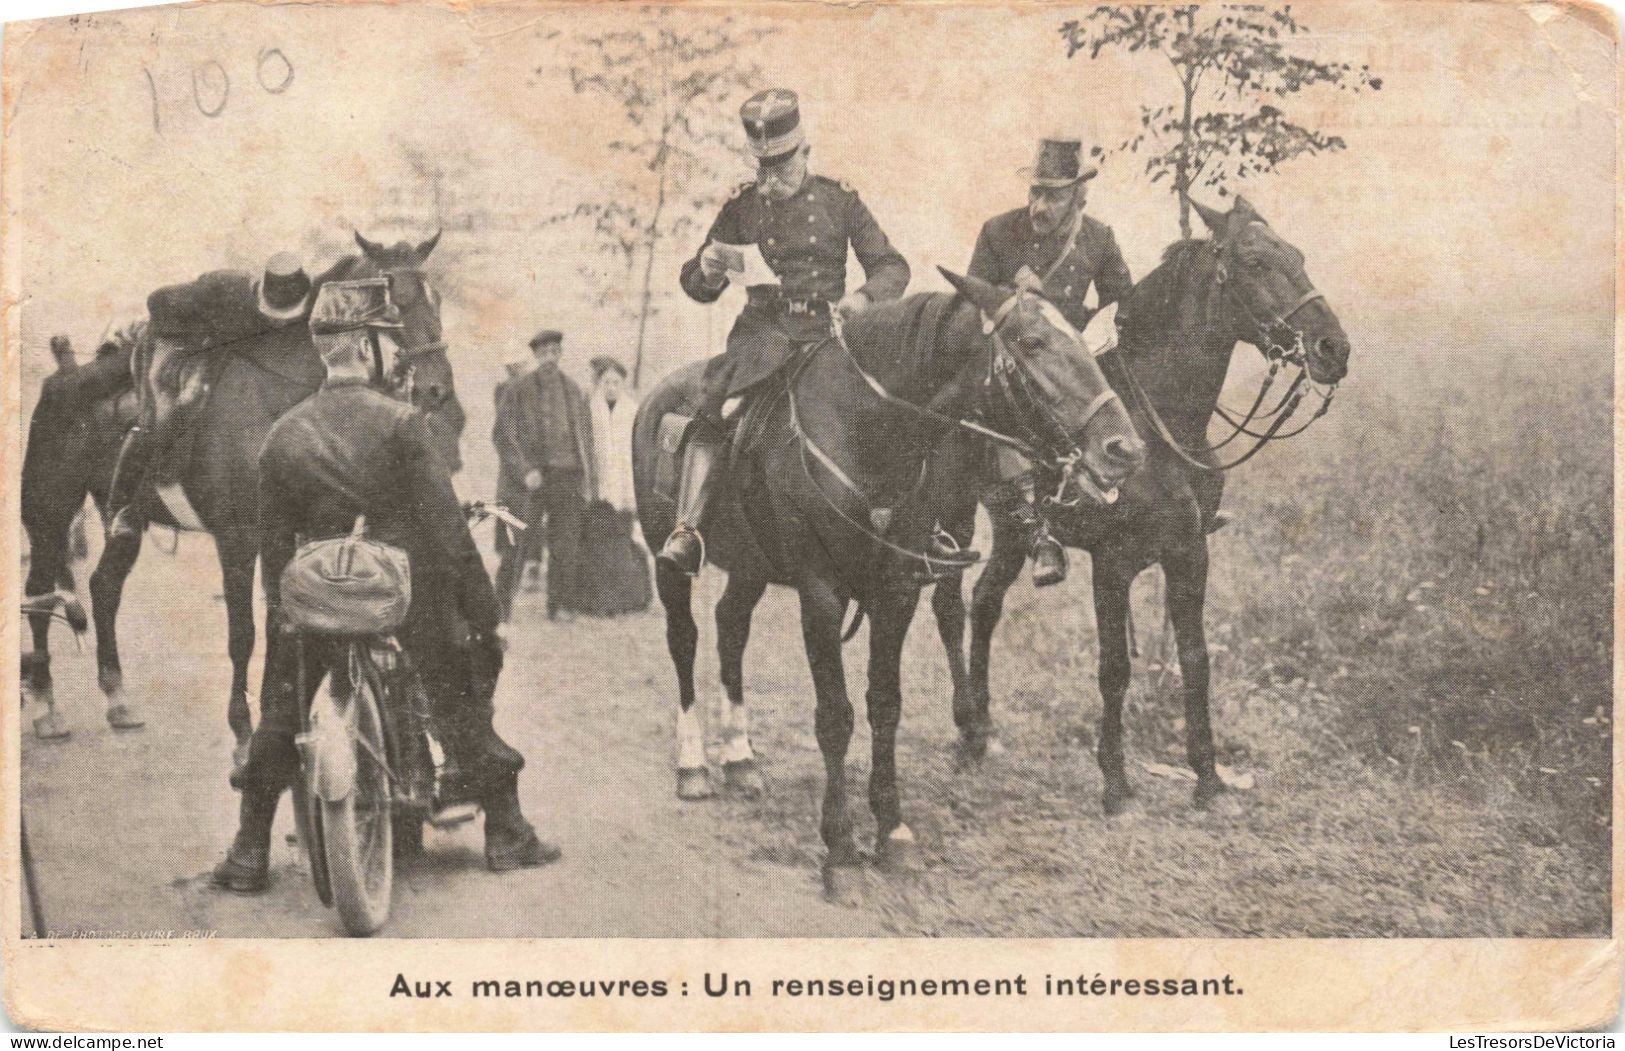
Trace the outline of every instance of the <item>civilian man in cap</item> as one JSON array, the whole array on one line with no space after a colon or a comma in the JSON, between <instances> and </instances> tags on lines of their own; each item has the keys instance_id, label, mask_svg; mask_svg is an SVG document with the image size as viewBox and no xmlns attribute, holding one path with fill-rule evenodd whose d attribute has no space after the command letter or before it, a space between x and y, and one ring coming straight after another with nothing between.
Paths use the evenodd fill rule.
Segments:
<instances>
[{"instance_id":1,"label":"civilian man in cap","mask_svg":"<svg viewBox=\"0 0 1625 1051\"><path fill-rule=\"evenodd\" d=\"M117 512L110 530L114 537L136 536L144 529L146 517L138 498L144 483L174 481L164 477L174 466L165 462L187 410L199 403L206 385L203 367L208 355L230 345L251 353L268 349L249 342L302 342L307 338L302 328L289 330L308 315L312 283L296 256L284 252L271 256L257 280L246 272L227 270L206 273L193 282L162 287L148 297L149 330L154 344L146 375L135 377L151 407L139 424L128 433L108 504Z\"/></svg>"},{"instance_id":2,"label":"civilian man in cap","mask_svg":"<svg viewBox=\"0 0 1625 1051\"><path fill-rule=\"evenodd\" d=\"M261 720L254 730L246 763L231 779L242 790L239 831L226 857L212 873L215 884L246 894L265 890L271 825L282 792L300 772L293 738L299 727L298 650L280 630L280 578L300 541L346 533L363 514L370 534L407 551L413 595L400 639L432 702L434 729L460 774L464 793L485 808L485 851L488 867L498 872L556 861L560 850L539 840L520 810L516 784L524 759L495 733L492 698L502 663L495 594L423 414L376 388L373 348L377 330L400 326L384 279L327 283L311 315L311 331L328 372L321 389L279 419L267 436L259 459L262 577L267 599L267 658ZM343 656L308 638L306 688L312 693Z\"/></svg>"},{"instance_id":3,"label":"civilian man in cap","mask_svg":"<svg viewBox=\"0 0 1625 1051\"><path fill-rule=\"evenodd\" d=\"M559 369L563 336L557 330L542 330L530 342L537 367L509 381L499 406L492 437L499 457L498 501L532 524L545 521L548 540L547 608L549 619L571 620L568 599L580 568L578 554L584 505L594 496L592 420L584 392ZM498 566L497 587L503 623L509 620L526 544L509 545Z\"/></svg>"},{"instance_id":4,"label":"civilian man in cap","mask_svg":"<svg viewBox=\"0 0 1625 1051\"><path fill-rule=\"evenodd\" d=\"M722 407L725 401L768 378L792 357L793 350L829 336L831 310L847 313L902 296L911 272L857 193L848 183L808 173L808 153L796 93L777 88L753 96L740 108L749 150L758 159L757 177L735 189L713 224L699 252L682 267L680 284L697 303L713 303L730 284L730 262L739 257L726 246L756 247L779 282L748 287L748 301L729 334L726 352L709 363L695 425L687 440L679 486L677 527L657 557L691 576L701 569L703 546L698 530L709 496L711 471L723 438ZM846 261L849 243L864 271L865 285L849 292L846 286Z\"/></svg>"},{"instance_id":5,"label":"civilian man in cap","mask_svg":"<svg viewBox=\"0 0 1625 1051\"><path fill-rule=\"evenodd\" d=\"M1081 140L1069 138L1042 138L1034 165L1021 171L1029 182L1029 203L988 220L980 232L967 273L998 286L1023 288L1043 294L1080 333L1097 311L1129 295L1133 282L1110 228L1084 213L1088 181L1097 175L1097 167L1083 163ZM1036 503L1031 461L1000 445L993 453L1000 482L986 498L991 512L1007 514L1025 527L1030 538L1034 585L1047 587L1066 578L1067 565L1064 547L1052 537ZM1084 300L1092 284L1099 304L1092 310Z\"/></svg>"}]
</instances>

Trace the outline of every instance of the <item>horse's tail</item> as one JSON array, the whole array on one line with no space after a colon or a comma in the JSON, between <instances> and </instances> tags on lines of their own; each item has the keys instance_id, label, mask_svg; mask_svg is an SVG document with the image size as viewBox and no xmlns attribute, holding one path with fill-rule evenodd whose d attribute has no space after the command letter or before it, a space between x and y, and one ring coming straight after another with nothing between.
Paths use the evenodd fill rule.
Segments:
<instances>
[{"instance_id":1,"label":"horse's tail","mask_svg":"<svg viewBox=\"0 0 1625 1051\"><path fill-rule=\"evenodd\" d=\"M860 599L856 604L852 617L848 625L843 631L841 638L843 644L851 641L856 635L866 616L866 608Z\"/></svg>"}]
</instances>

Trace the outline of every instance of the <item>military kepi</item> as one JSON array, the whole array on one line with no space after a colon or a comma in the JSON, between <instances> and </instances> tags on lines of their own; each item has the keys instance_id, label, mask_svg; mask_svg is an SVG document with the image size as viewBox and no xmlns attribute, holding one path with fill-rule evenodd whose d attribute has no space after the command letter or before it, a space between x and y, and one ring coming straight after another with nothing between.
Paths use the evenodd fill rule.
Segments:
<instances>
[{"instance_id":1,"label":"military kepi","mask_svg":"<svg viewBox=\"0 0 1625 1051\"><path fill-rule=\"evenodd\" d=\"M1082 141L1074 138L1042 138L1040 142L1034 164L1020 170L1020 174L1029 180L1030 185L1055 188L1068 186L1094 177L1099 172L1095 166L1082 163Z\"/></svg>"},{"instance_id":2,"label":"military kepi","mask_svg":"<svg viewBox=\"0 0 1625 1051\"><path fill-rule=\"evenodd\" d=\"M389 297L389 282L386 277L348 281L335 281L324 284L317 296L309 321L310 331L315 335L327 335L363 329L400 328L399 313Z\"/></svg>"},{"instance_id":3,"label":"military kepi","mask_svg":"<svg viewBox=\"0 0 1625 1051\"><path fill-rule=\"evenodd\" d=\"M770 89L754 95L743 104L740 111L747 137L749 151L763 164L769 164L786 158L803 144L804 140L798 97L795 92L784 89Z\"/></svg>"}]
</instances>

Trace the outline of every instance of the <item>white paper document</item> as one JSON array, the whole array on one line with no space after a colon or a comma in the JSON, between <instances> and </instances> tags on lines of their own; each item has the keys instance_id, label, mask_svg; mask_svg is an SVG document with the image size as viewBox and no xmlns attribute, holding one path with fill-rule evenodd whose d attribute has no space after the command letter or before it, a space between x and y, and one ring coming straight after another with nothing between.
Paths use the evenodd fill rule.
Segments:
<instances>
[{"instance_id":1,"label":"white paper document","mask_svg":"<svg viewBox=\"0 0 1625 1051\"><path fill-rule=\"evenodd\" d=\"M758 245L754 243L737 245L714 242L706 249L715 258L722 262L728 278L731 283L745 288L779 284L779 277L767 263Z\"/></svg>"}]
</instances>

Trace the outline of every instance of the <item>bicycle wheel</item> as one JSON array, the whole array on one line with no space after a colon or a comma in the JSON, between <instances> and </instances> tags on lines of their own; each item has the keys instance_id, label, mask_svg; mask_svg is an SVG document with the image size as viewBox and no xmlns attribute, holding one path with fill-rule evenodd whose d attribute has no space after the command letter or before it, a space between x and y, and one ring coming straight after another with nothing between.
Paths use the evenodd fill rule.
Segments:
<instances>
[{"instance_id":1,"label":"bicycle wheel","mask_svg":"<svg viewBox=\"0 0 1625 1051\"><path fill-rule=\"evenodd\" d=\"M353 790L339 802L321 801L322 831L334 901L347 934L366 937L381 928L389 916L393 872L392 851L391 788L388 770L383 761L387 755L380 713L381 692L377 675L366 656L354 662L360 673L354 676L348 714L356 756L356 774Z\"/></svg>"},{"instance_id":2,"label":"bicycle wheel","mask_svg":"<svg viewBox=\"0 0 1625 1051\"><path fill-rule=\"evenodd\" d=\"M322 832L322 815L305 780L306 775L302 772L292 789L295 812L296 829L300 847L305 851L318 897L324 906L332 907L333 896Z\"/></svg>"}]
</instances>

